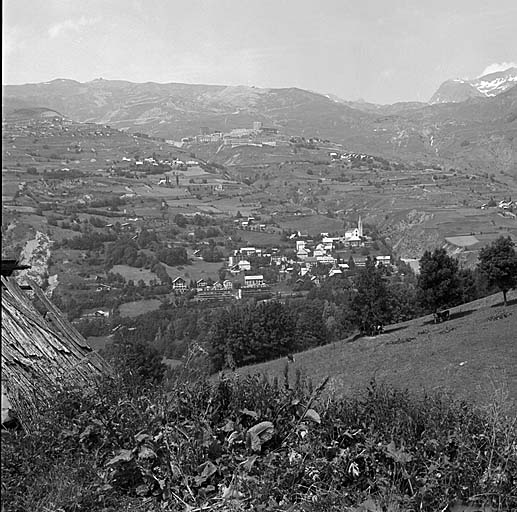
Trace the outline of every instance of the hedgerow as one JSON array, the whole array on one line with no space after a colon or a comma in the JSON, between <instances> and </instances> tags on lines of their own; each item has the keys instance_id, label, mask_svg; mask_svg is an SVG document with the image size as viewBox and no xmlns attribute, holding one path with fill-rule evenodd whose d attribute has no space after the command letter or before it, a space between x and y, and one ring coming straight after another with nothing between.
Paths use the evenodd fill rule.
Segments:
<instances>
[{"instance_id":1,"label":"hedgerow","mask_svg":"<svg viewBox=\"0 0 517 512\"><path fill-rule=\"evenodd\" d=\"M124 511L128 510L195 511L207 510L308 511L410 510L435 511L465 503L490 505L495 510L511 510L517 508L517 440L515 424L494 414L484 413L444 395L416 396L372 383L364 395L338 399L326 395L324 382L313 390L310 382L299 376L295 388L261 376L249 377L222 376L215 384L203 378L170 380L161 386L129 386L127 381L107 381L92 390L68 389L57 394L53 406L40 412L30 434L17 430L2 432L2 511Z\"/></svg>"}]
</instances>

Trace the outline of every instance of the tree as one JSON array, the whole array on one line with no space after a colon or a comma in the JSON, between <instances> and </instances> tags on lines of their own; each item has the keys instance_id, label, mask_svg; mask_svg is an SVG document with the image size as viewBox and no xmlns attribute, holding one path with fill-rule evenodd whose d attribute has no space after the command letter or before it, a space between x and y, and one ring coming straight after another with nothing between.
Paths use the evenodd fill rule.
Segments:
<instances>
[{"instance_id":1,"label":"tree","mask_svg":"<svg viewBox=\"0 0 517 512\"><path fill-rule=\"evenodd\" d=\"M502 291L505 307L507 304L507 292L511 289L517 287L517 256L514 243L510 237L500 237L489 246L484 248L480 251L478 268L482 273L486 275L489 285L495 285Z\"/></svg>"},{"instance_id":2,"label":"tree","mask_svg":"<svg viewBox=\"0 0 517 512\"><path fill-rule=\"evenodd\" d=\"M432 311L436 312L439 308L455 306L461 298L460 281L458 272L459 268L457 260L449 256L444 248L434 249L434 252L426 251L420 260L420 272L417 282L419 303L428 311Z\"/></svg>"},{"instance_id":3,"label":"tree","mask_svg":"<svg viewBox=\"0 0 517 512\"><path fill-rule=\"evenodd\" d=\"M296 319L288 306L281 303L272 302L259 304L249 304L238 307L234 307L218 312L208 336L212 366L215 371L222 369L230 358L237 367L283 356L292 351L296 341Z\"/></svg>"},{"instance_id":4,"label":"tree","mask_svg":"<svg viewBox=\"0 0 517 512\"><path fill-rule=\"evenodd\" d=\"M357 290L352 302L352 308L355 313L356 320L363 332L370 333L374 331L375 327L386 322L388 318L388 290L383 275L382 269L377 267L372 259L368 258L366 264L365 268L359 271L355 283Z\"/></svg>"},{"instance_id":5,"label":"tree","mask_svg":"<svg viewBox=\"0 0 517 512\"><path fill-rule=\"evenodd\" d=\"M213 245L209 245L202 249L201 254L201 256L205 262L218 262L222 260L223 256L219 249L217 248Z\"/></svg>"},{"instance_id":6,"label":"tree","mask_svg":"<svg viewBox=\"0 0 517 512\"><path fill-rule=\"evenodd\" d=\"M182 228L186 227L187 223L187 221L186 217L181 214L176 214L173 220L175 224Z\"/></svg>"}]
</instances>

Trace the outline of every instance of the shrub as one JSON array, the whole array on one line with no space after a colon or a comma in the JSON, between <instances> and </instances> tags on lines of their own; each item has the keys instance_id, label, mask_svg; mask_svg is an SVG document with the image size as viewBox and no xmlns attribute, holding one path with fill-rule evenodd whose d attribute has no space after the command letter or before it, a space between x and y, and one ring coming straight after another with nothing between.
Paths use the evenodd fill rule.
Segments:
<instances>
[{"instance_id":1,"label":"shrub","mask_svg":"<svg viewBox=\"0 0 517 512\"><path fill-rule=\"evenodd\" d=\"M325 381L313 391L311 383L299 374L290 388L288 370L283 384L261 376L222 378L212 384L202 377L169 381L166 387L144 387L137 393L123 380L106 381L90 391L71 389L58 393L50 408L40 411L31 436L17 430L2 436L2 505L6 512L21 510L121 511L134 510L299 510L316 511L361 510L355 507L369 499L370 510L442 510L471 498L471 505L490 505L499 510L513 510L517 505L515 492L517 469L515 425L496 416L483 413L443 395L418 396L372 384L364 394L344 399L325 396Z\"/></svg>"}]
</instances>

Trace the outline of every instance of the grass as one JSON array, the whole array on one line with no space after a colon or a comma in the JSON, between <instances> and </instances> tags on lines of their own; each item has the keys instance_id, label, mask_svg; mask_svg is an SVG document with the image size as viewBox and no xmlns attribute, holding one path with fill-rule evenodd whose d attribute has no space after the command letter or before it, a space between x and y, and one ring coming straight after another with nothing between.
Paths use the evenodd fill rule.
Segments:
<instances>
[{"instance_id":1,"label":"grass","mask_svg":"<svg viewBox=\"0 0 517 512\"><path fill-rule=\"evenodd\" d=\"M110 272L121 274L126 281L133 280L135 284L140 280L143 280L147 285L150 281L155 280L159 283L159 280L155 273L147 269L141 269L133 267L126 265L114 265Z\"/></svg>"},{"instance_id":2,"label":"grass","mask_svg":"<svg viewBox=\"0 0 517 512\"><path fill-rule=\"evenodd\" d=\"M108 343L111 343L112 339L110 336L89 336L86 341L89 346L94 350L98 351L98 352L105 349Z\"/></svg>"},{"instance_id":3,"label":"grass","mask_svg":"<svg viewBox=\"0 0 517 512\"><path fill-rule=\"evenodd\" d=\"M172 267L162 263L170 277L174 279L179 276L183 278L188 282L192 280L206 279L210 278L215 281L219 280L218 271L222 266L224 262L206 262L202 260L196 259L192 265L176 267Z\"/></svg>"},{"instance_id":4,"label":"grass","mask_svg":"<svg viewBox=\"0 0 517 512\"><path fill-rule=\"evenodd\" d=\"M274 233L254 231L236 230L236 233L248 244L252 246L265 247L274 247L289 246L282 238L280 234Z\"/></svg>"},{"instance_id":5,"label":"grass","mask_svg":"<svg viewBox=\"0 0 517 512\"><path fill-rule=\"evenodd\" d=\"M314 236L324 232L331 233L329 232L343 231L343 220L334 219L321 215L311 215L309 216L278 216L275 220L280 227L287 230L298 230L302 232L307 232L309 235Z\"/></svg>"},{"instance_id":6,"label":"grass","mask_svg":"<svg viewBox=\"0 0 517 512\"><path fill-rule=\"evenodd\" d=\"M130 302L119 305L119 311L121 316L133 318L133 317L153 311L159 308L161 303L158 299L149 299L143 300Z\"/></svg>"},{"instance_id":7,"label":"grass","mask_svg":"<svg viewBox=\"0 0 517 512\"><path fill-rule=\"evenodd\" d=\"M484 405L488 404L496 391L506 393L508 412L517 412L517 346L515 342L517 329L517 293L509 297L512 304L505 308L501 303L503 297L499 294L451 309L451 320L435 325L429 316L385 328L385 333L376 337L363 337L353 342L341 341L297 354L291 369L299 370L315 381L330 375L329 387L336 395L346 395L365 387L372 378L396 387L422 391L452 391L456 396ZM242 374L264 373L272 377L282 378L287 360L281 359L236 370Z\"/></svg>"}]
</instances>

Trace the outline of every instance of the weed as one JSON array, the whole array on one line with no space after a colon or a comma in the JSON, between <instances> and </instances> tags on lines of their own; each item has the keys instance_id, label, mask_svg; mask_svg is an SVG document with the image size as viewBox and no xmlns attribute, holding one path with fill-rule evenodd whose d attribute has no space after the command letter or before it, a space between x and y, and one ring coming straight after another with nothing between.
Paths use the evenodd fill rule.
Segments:
<instances>
[{"instance_id":1,"label":"weed","mask_svg":"<svg viewBox=\"0 0 517 512\"><path fill-rule=\"evenodd\" d=\"M517 447L516 424L503 416L502 407L495 403L489 411L479 411L442 393L419 397L372 382L364 394L346 398L333 398L321 393L327 381L315 386L300 373L291 387L258 375L242 378L235 375L222 376L214 385L202 377L170 378L163 386L140 387L137 394L125 381L106 381L92 391L69 389L58 394L51 409L41 411L30 435L18 430L2 433L2 506L5 512L24 510L108 511L137 510L304 510L308 511L359 510L439 510L463 502L506 511L516 507Z\"/></svg>"}]
</instances>

